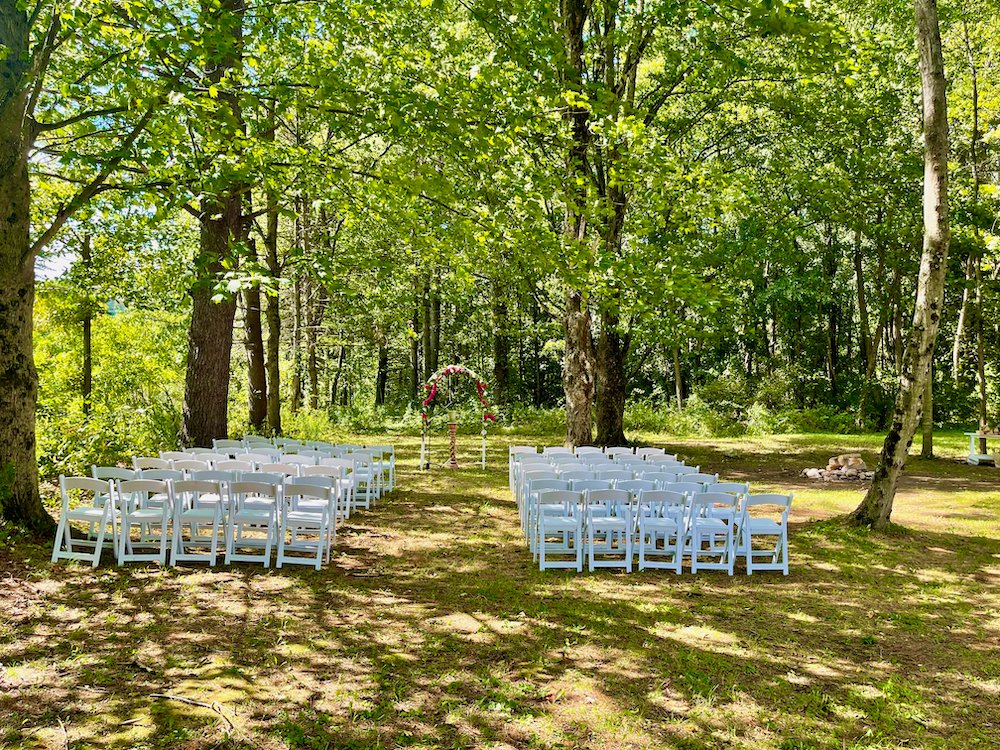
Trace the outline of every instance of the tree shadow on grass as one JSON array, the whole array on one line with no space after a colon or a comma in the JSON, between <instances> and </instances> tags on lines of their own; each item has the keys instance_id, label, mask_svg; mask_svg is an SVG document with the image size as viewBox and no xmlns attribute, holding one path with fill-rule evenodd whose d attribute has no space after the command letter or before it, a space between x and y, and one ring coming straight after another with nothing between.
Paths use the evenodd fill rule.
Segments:
<instances>
[{"instance_id":1,"label":"tree shadow on grass","mask_svg":"<svg viewBox=\"0 0 1000 750\"><path fill-rule=\"evenodd\" d=\"M70 746L149 747L670 747L683 748L756 747L993 746L997 744L999 540L920 531L881 537L828 522L797 523L792 530L792 575L643 574L538 572L522 543L513 503L506 499L505 475L479 476L469 472L443 477L407 474L403 488L371 513L360 513L339 536L337 557L324 571L246 567L173 569L49 566L44 548L25 546L0 558L5 576L0 720L8 745L62 742L61 719ZM218 705L218 709L154 697L154 693Z\"/></svg>"}]
</instances>

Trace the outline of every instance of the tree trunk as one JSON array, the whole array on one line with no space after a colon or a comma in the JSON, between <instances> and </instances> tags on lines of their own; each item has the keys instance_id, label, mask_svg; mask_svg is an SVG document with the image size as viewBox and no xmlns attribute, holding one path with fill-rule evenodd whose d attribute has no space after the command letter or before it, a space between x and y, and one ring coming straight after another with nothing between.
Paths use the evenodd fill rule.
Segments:
<instances>
[{"instance_id":1,"label":"tree trunk","mask_svg":"<svg viewBox=\"0 0 1000 750\"><path fill-rule=\"evenodd\" d=\"M301 408L303 403L301 350L302 346L302 298L301 279L297 274L293 283L293 312L292 353L293 367L291 389L291 409L294 414Z\"/></svg>"},{"instance_id":2,"label":"tree trunk","mask_svg":"<svg viewBox=\"0 0 1000 750\"><path fill-rule=\"evenodd\" d=\"M922 432L921 457L927 459L931 459L934 457L933 448L933 366L924 385L921 422Z\"/></svg>"},{"instance_id":3,"label":"tree trunk","mask_svg":"<svg viewBox=\"0 0 1000 750\"><path fill-rule=\"evenodd\" d=\"M684 394L682 372L680 360L680 347L676 345L673 349L673 368L676 402L678 410L683 409L684 401Z\"/></svg>"},{"instance_id":4,"label":"tree trunk","mask_svg":"<svg viewBox=\"0 0 1000 750\"><path fill-rule=\"evenodd\" d=\"M93 376L92 341L92 327L94 307L88 294L83 303L82 318L82 385L81 389L83 413L85 417L90 415L92 404ZM86 280L91 280L91 236L86 233L81 246L81 259Z\"/></svg>"},{"instance_id":5,"label":"tree trunk","mask_svg":"<svg viewBox=\"0 0 1000 750\"><path fill-rule=\"evenodd\" d=\"M259 286L255 284L243 291L245 346L247 355L249 424L250 430L258 434L264 432L267 426L268 408L266 370L261 313L261 294Z\"/></svg>"},{"instance_id":6,"label":"tree trunk","mask_svg":"<svg viewBox=\"0 0 1000 750\"><path fill-rule=\"evenodd\" d=\"M375 393L375 404L378 406L383 406L386 400L388 377L389 351L387 343L383 338L379 339L378 350L378 357Z\"/></svg>"},{"instance_id":7,"label":"tree trunk","mask_svg":"<svg viewBox=\"0 0 1000 750\"><path fill-rule=\"evenodd\" d=\"M594 358L590 315L580 290L571 288L566 291L564 318L565 339L563 381L567 419L566 443L575 447L592 443L592 408L594 396ZM563 110L571 132L571 140L566 159L566 207L563 232L565 241L577 249L583 249L586 238L586 211L588 171L586 163L590 137L590 113L583 97ZM583 92L584 50L584 35L589 7L587 0L561 0L561 17L565 58L563 83L568 91Z\"/></svg>"},{"instance_id":8,"label":"tree trunk","mask_svg":"<svg viewBox=\"0 0 1000 750\"><path fill-rule=\"evenodd\" d=\"M507 301L500 283L495 283L493 293L493 321L494 325L493 346L493 400L497 405L506 406L510 403L510 340L508 332L509 319Z\"/></svg>"},{"instance_id":9,"label":"tree trunk","mask_svg":"<svg viewBox=\"0 0 1000 750\"><path fill-rule=\"evenodd\" d=\"M307 345L307 369L309 381L309 407L314 410L319 408L318 343L319 334L327 303L326 291L321 285L313 284L313 292L308 296L309 302L307 306L308 314L306 335Z\"/></svg>"},{"instance_id":10,"label":"tree trunk","mask_svg":"<svg viewBox=\"0 0 1000 750\"><path fill-rule=\"evenodd\" d=\"M266 263L274 288L266 297L265 314L268 331L266 355L267 409L267 421L269 430L275 434L281 434L280 343L281 328L279 283L281 271L278 256L278 236L279 220L276 195L268 191L267 199L265 241Z\"/></svg>"},{"instance_id":11,"label":"tree trunk","mask_svg":"<svg viewBox=\"0 0 1000 750\"><path fill-rule=\"evenodd\" d=\"M854 264L860 331L860 343L862 366L861 371L866 374L870 363L874 359L873 346L871 334L866 290L863 269L862 242L862 234L860 229L855 229Z\"/></svg>"},{"instance_id":12,"label":"tree trunk","mask_svg":"<svg viewBox=\"0 0 1000 750\"><path fill-rule=\"evenodd\" d=\"M422 340L423 370L423 381L427 382L435 371L432 366L431 348L432 350L431 321L430 280L429 275L425 275L423 279L421 298L422 324L421 330Z\"/></svg>"},{"instance_id":13,"label":"tree trunk","mask_svg":"<svg viewBox=\"0 0 1000 750\"><path fill-rule=\"evenodd\" d=\"M436 282L430 288L430 333L431 335L429 356L431 373L436 372L440 365L441 314L441 304L440 291Z\"/></svg>"},{"instance_id":14,"label":"tree trunk","mask_svg":"<svg viewBox=\"0 0 1000 750\"><path fill-rule=\"evenodd\" d=\"M419 343L419 328L420 324L419 307L414 305L412 320L412 327L413 331L410 341L410 401L423 400L418 397L420 382Z\"/></svg>"},{"instance_id":15,"label":"tree trunk","mask_svg":"<svg viewBox=\"0 0 1000 750\"><path fill-rule=\"evenodd\" d=\"M948 213L948 127L944 65L935 0L915 0L916 39L919 55L923 105L924 163L924 238L912 329L909 337L891 424L871 486L852 516L858 523L878 528L889 524L897 484L904 467L920 414L925 383L930 376L934 347L942 310L950 233Z\"/></svg>"},{"instance_id":16,"label":"tree trunk","mask_svg":"<svg viewBox=\"0 0 1000 750\"><path fill-rule=\"evenodd\" d=\"M37 397L37 375L33 355L33 306L35 290L34 254L31 250L29 237L31 201L27 156L30 145L24 126L28 92L26 79L29 64L29 26L26 12L15 8L15 3L6 3L0 11L0 41L7 51L0 63L0 213L5 219L0 223L0 507L4 518L41 534L51 532L54 523L40 501L36 455L35 416Z\"/></svg>"},{"instance_id":17,"label":"tree trunk","mask_svg":"<svg viewBox=\"0 0 1000 750\"><path fill-rule=\"evenodd\" d=\"M339 349L337 368L334 375L331 386L331 396L330 403L334 406L338 404L337 397L338 399L339 384L345 361L346 347L342 344Z\"/></svg>"},{"instance_id":18,"label":"tree trunk","mask_svg":"<svg viewBox=\"0 0 1000 750\"><path fill-rule=\"evenodd\" d=\"M226 270L233 256L233 246L244 239L242 187L233 183L212 196L205 197L201 205L199 257L196 264L200 274L191 289L193 304L188 340L188 354L181 440L184 445L210 446L214 438L226 438L228 431L228 403L232 342L236 300L232 297L217 303L212 301L216 281ZM211 3L206 0L201 8L204 22L211 33L207 51L206 77L210 84L219 84L238 67L242 52L243 0L223 0ZM244 133L242 113L237 93L229 85L218 95L220 106L213 114L219 137L224 139L227 132L233 140Z\"/></svg>"},{"instance_id":19,"label":"tree trunk","mask_svg":"<svg viewBox=\"0 0 1000 750\"><path fill-rule=\"evenodd\" d=\"M625 363L629 346L629 337L620 335L618 317L606 311L601 317L601 328L598 338L597 350L596 387L597 411L597 444L603 446L623 446L628 444L625 437L623 427L626 396L626 385Z\"/></svg>"}]
</instances>

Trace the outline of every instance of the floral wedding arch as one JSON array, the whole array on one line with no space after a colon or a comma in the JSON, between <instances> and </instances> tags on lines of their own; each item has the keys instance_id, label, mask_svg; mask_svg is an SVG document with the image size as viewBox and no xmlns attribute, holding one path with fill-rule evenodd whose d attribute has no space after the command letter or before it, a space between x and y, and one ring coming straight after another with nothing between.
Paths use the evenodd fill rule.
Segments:
<instances>
[{"instance_id":1,"label":"floral wedding arch","mask_svg":"<svg viewBox=\"0 0 1000 750\"><path fill-rule=\"evenodd\" d=\"M421 418L422 426L422 434L420 468L429 468L429 459L427 451L428 435L430 423L430 411L437 402L443 384L453 377L458 376L474 381L476 394L482 409L481 450L481 467L485 469L486 453L486 437L488 424L496 421L496 417L493 413L487 395L487 384L472 370L462 365L453 364L441 368L430 377L423 387L426 394L422 402Z\"/></svg>"}]
</instances>

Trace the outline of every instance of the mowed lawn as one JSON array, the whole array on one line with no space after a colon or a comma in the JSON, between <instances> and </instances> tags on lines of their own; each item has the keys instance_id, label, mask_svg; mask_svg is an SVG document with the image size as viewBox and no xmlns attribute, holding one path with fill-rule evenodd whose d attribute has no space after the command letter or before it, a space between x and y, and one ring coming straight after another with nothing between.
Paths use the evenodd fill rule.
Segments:
<instances>
[{"instance_id":1,"label":"mowed lawn","mask_svg":"<svg viewBox=\"0 0 1000 750\"><path fill-rule=\"evenodd\" d=\"M961 434L939 438L940 460L912 462L893 514L901 528L883 536L846 528L834 518L858 503L860 486L806 481L797 474L836 453L860 449L871 463L880 441L876 436L787 436L719 441L641 437L753 488L795 491L790 575L699 573L539 573L521 542L514 505L507 492L506 443L543 442L540 436L506 435L492 439L489 469L416 471L416 441L395 439L400 458L398 491L340 529L334 563L322 571L293 569L115 566L50 565L48 544L30 544L6 531L0 555L0 747L353 748L998 748L1000 740L1000 470L963 466ZM470 438L461 444L468 467L479 444Z\"/></svg>"}]
</instances>

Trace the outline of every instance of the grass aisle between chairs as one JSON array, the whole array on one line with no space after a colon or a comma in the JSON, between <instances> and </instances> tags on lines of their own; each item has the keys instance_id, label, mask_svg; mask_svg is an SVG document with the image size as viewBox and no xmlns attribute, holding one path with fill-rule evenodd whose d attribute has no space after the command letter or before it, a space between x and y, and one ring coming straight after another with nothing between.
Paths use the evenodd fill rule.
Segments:
<instances>
[{"instance_id":1,"label":"grass aisle between chairs","mask_svg":"<svg viewBox=\"0 0 1000 750\"><path fill-rule=\"evenodd\" d=\"M396 439L400 461L399 489L373 511L356 515L339 531L333 564L321 570L263 570L257 566L177 568L49 565L47 547L8 537L0 554L0 747L447 748L959 748L1000 746L1000 501L993 490L960 491L967 468L937 461L929 489L914 479L898 500L898 520L911 530L879 537L820 520L856 502L857 488L801 486L788 465L790 451L836 453L836 443L784 437L780 441L715 448L692 442L672 446L712 470L762 489L795 490L790 576L699 573L538 572L523 544L507 485L506 445L495 439L488 470L416 472L416 442ZM471 467L477 441L462 441L465 464Z\"/></svg>"}]
</instances>

